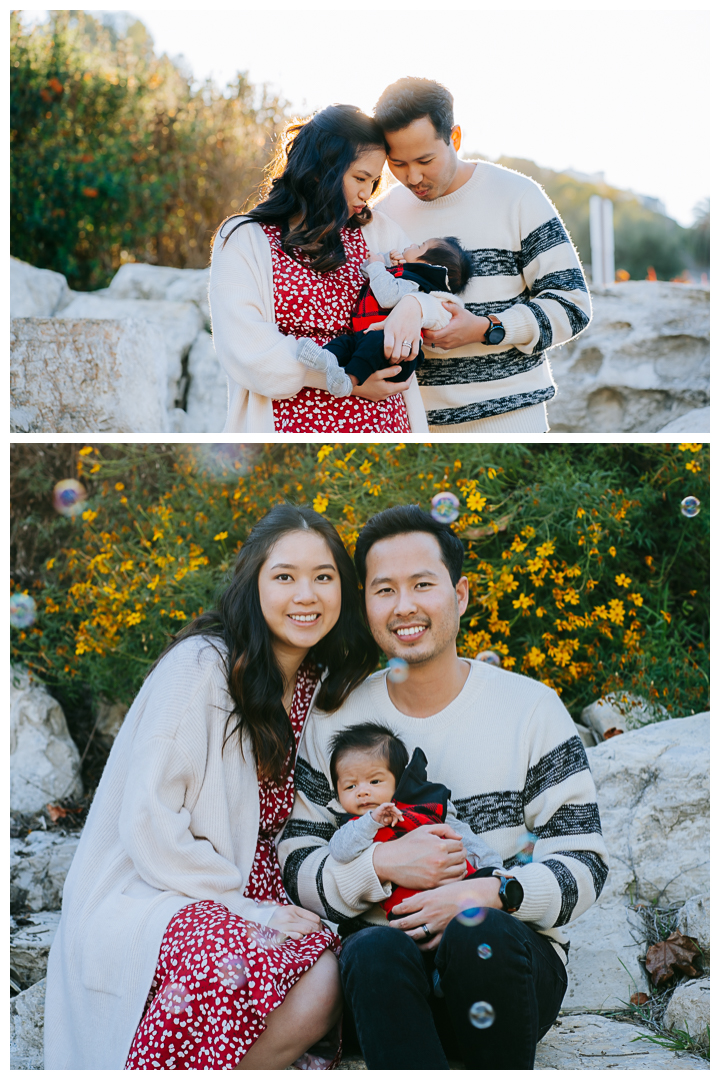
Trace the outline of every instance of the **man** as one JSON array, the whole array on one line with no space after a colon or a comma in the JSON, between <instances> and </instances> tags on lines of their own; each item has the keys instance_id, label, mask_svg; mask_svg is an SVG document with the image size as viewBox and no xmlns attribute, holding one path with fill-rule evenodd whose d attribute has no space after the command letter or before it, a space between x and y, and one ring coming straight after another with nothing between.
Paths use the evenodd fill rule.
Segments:
<instances>
[{"instance_id":1,"label":"man","mask_svg":"<svg viewBox=\"0 0 720 1080\"><path fill-rule=\"evenodd\" d=\"M491 163L463 161L458 156L462 132L453 120L453 97L445 87L426 79L404 78L385 89L376 106L375 117L385 133L389 169L399 182L376 205L401 225L414 244L439 236L453 235L471 252L475 273L463 295L465 311L454 304L452 321L440 332L425 334L425 343L434 346L417 373L431 432L538 432L547 430L546 402L554 396L555 388L545 350L579 335L591 318L591 303L578 257L557 211L536 182L526 176Z\"/></svg>"},{"instance_id":2,"label":"man","mask_svg":"<svg viewBox=\"0 0 720 1080\"><path fill-rule=\"evenodd\" d=\"M448 1069L448 1055L462 1058L467 1068L532 1069L537 1042L555 1020L566 986L564 925L594 903L605 882L607 856L586 756L571 719L554 692L537 681L456 655L456 637L468 600L468 579L462 575L463 545L452 531L416 506L400 506L375 515L359 534L355 557L371 632L387 655L407 662L407 679L388 682L388 670L373 674L334 715L313 713L302 736L295 773L296 801L278 848L286 886L292 901L356 932L346 938L340 960L345 997L368 1068ZM419 745L428 759L428 779L449 787L457 815L503 857L504 871L481 870L463 880L465 851L459 838L446 824L423 826L395 840L374 845L348 864L334 861L327 846L337 827L329 767L329 744L336 731L370 720L386 724L404 741L410 754ZM422 891L393 909L398 921L388 922L380 905L395 884Z\"/></svg>"}]
</instances>

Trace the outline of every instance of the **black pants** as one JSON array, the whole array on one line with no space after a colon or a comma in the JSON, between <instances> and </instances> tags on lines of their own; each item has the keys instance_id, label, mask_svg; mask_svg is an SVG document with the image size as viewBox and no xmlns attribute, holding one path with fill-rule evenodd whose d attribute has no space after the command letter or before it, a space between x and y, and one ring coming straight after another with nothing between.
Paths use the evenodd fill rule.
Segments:
<instances>
[{"instance_id":1,"label":"black pants","mask_svg":"<svg viewBox=\"0 0 720 1080\"><path fill-rule=\"evenodd\" d=\"M347 373L356 376L360 385L374 372L390 366L395 362L386 359L384 353L384 331L359 332L338 336L322 347L333 353ZM402 361L400 372L388 380L398 382L407 380L424 357L420 348L416 358L411 361Z\"/></svg>"},{"instance_id":2,"label":"black pants","mask_svg":"<svg viewBox=\"0 0 720 1080\"><path fill-rule=\"evenodd\" d=\"M463 1061L467 1069L532 1070L536 1045L556 1020L567 985L566 968L548 939L507 913L492 908L479 926L468 927L451 920L435 953L422 952L404 932L391 927L372 927L361 930L346 940L339 960L345 1000L345 1027L350 1050L355 1034L368 1069L449 1069L448 1058ZM468 1013L475 1002L490 1003L496 1016L492 1025L481 1030L471 1024ZM433 991L433 969L437 969L443 997L437 997ZM490 945L493 955L486 960L477 955L479 945Z\"/></svg>"}]
</instances>

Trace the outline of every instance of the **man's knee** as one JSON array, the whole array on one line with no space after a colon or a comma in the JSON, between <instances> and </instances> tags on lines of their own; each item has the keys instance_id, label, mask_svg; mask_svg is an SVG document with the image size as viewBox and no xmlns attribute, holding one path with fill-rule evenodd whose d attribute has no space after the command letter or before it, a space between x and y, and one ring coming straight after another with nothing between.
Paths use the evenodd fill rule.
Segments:
<instances>
[{"instance_id":1,"label":"man's knee","mask_svg":"<svg viewBox=\"0 0 720 1080\"><path fill-rule=\"evenodd\" d=\"M441 971L460 965L477 964L479 960L489 961L502 958L502 964L517 963L529 969L530 963L527 946L516 919L504 911L488 908L484 920L474 925L467 925L456 919L451 920L444 933L438 952L438 966Z\"/></svg>"},{"instance_id":2,"label":"man's knee","mask_svg":"<svg viewBox=\"0 0 720 1080\"><path fill-rule=\"evenodd\" d=\"M408 963L422 967L421 955L415 943L402 931L388 927L377 926L364 928L353 934L344 941L340 959L340 969L343 980L355 969L361 969L363 978L387 977L387 973L397 969L398 964Z\"/></svg>"}]
</instances>

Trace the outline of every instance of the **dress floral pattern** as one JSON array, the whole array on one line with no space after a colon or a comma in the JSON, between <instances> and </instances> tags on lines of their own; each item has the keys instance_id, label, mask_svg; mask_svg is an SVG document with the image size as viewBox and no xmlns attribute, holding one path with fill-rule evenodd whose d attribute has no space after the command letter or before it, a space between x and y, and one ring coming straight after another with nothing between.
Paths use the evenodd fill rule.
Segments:
<instances>
[{"instance_id":1,"label":"dress floral pattern","mask_svg":"<svg viewBox=\"0 0 720 1080\"><path fill-rule=\"evenodd\" d=\"M277 325L282 333L296 337L308 337L321 346L334 337L349 331L352 312L364 280L359 267L370 253L361 230L340 229L340 233L346 256L346 263L335 271L320 274L311 269L308 257L298 251L292 257L282 251L280 226L262 224L262 228L269 240L272 255L274 302ZM288 433L325 432L330 433L410 433L410 423L402 394L393 395L382 402L374 402L353 396L338 399L322 389L305 387L290 399L273 400L275 430Z\"/></svg>"},{"instance_id":2,"label":"dress floral pattern","mask_svg":"<svg viewBox=\"0 0 720 1080\"><path fill-rule=\"evenodd\" d=\"M283 1001L288 991L328 947L339 952L339 940L328 928L296 940L284 939L266 927L233 914L223 905L210 900L187 904L170 922L162 940L158 962L143 1016L137 1030L126 1063L125 1069L159 1069L233 1070L265 1028L264 1018ZM260 903L288 903L273 840L291 813L294 796L294 767L280 786L262 779L259 786L260 824L254 860L244 895ZM319 675L309 664L299 670L289 719L298 744ZM338 1058L305 1056L296 1064L301 1068L331 1068Z\"/></svg>"}]
</instances>

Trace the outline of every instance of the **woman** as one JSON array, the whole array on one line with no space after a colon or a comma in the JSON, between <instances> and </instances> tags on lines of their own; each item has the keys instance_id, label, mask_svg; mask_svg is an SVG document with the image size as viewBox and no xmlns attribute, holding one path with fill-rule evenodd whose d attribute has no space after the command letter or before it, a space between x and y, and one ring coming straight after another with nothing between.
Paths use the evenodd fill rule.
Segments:
<instances>
[{"instance_id":1,"label":"woman","mask_svg":"<svg viewBox=\"0 0 720 1080\"><path fill-rule=\"evenodd\" d=\"M329 106L308 121L291 123L265 199L247 215L226 220L215 234L209 292L216 354L228 375L230 392L226 432L363 432L396 433L428 430L417 381L394 383L387 380L401 369L394 365L417 355L423 310L438 302L420 295L404 298L385 322L386 354L391 367L373 375L347 397L337 398L327 392L325 375L308 369L296 359L298 338L307 337L322 345L346 330L363 282L360 265L374 251L402 250L409 242L398 225L379 212L371 212L367 204L378 185L385 159L383 134L375 122L351 105Z\"/></svg>"},{"instance_id":2,"label":"woman","mask_svg":"<svg viewBox=\"0 0 720 1080\"><path fill-rule=\"evenodd\" d=\"M341 1007L336 957L337 939L314 914L289 904L282 883L273 840L292 810L296 746L312 703L333 711L376 665L377 649L362 621L354 567L334 528L315 511L280 505L255 526L241 550L232 580L215 610L196 619L161 656L144 683L113 746L64 889L62 919L49 957L45 1021L45 1069L282 1069L304 1055L302 1067L329 1067L305 1053L337 1023Z\"/></svg>"}]
</instances>

